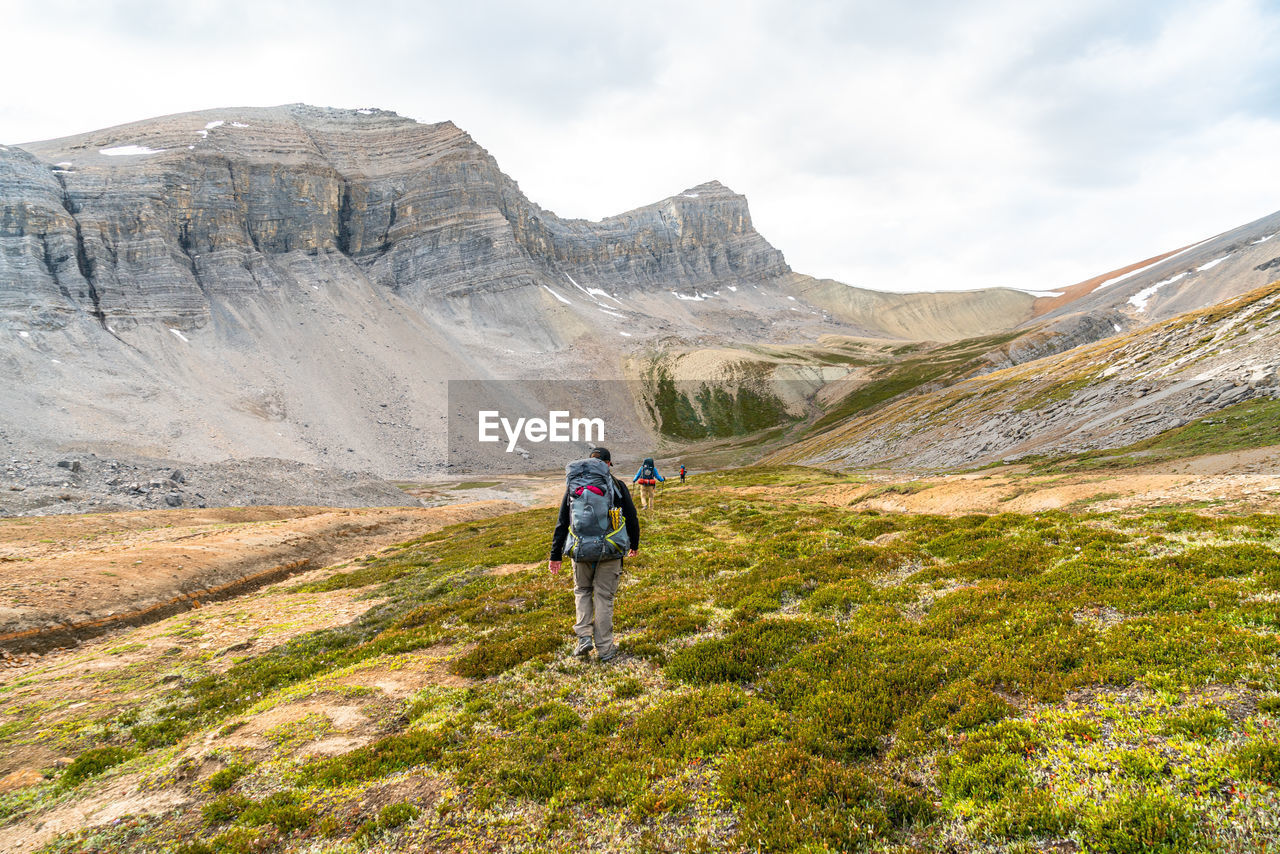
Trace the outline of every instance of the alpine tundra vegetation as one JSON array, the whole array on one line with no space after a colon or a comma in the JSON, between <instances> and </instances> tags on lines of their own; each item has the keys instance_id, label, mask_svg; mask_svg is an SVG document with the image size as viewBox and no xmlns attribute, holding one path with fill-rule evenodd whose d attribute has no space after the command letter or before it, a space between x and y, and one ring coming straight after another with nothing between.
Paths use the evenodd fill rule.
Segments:
<instances>
[{"instance_id":1,"label":"alpine tundra vegetation","mask_svg":"<svg viewBox=\"0 0 1280 854\"><path fill-rule=\"evenodd\" d=\"M369 603L362 618L234 658L176 656L169 672L103 673L102 681L129 679L109 710L93 705L51 727L38 703L17 700L22 681L0 693L0 738L7 751L48 743L75 759L43 783L0 797L0 818L12 826L39 811L101 795L127 779L171 798L175 808L60 834L43 851L313 852L398 851L947 851L1244 852L1280 845L1280 515L1212 515L1173 508L1137 512L962 515L889 514L823 502L822 495L862 482L854 477L799 466L732 470L700 476L697 489L672 489L647 528L645 554L627 563L615 619L624 658L608 667L573 658L564 617L572 612L572 591L543 569L545 538L556 511L543 508L446 528L304 583L263 591L262 597L352 591ZM432 682L394 701L352 676L420 666L424 653L440 663ZM352 727L334 708L364 710L370 730L344 750L321 750ZM182 624L199 636L199 611Z\"/></svg>"}]
</instances>

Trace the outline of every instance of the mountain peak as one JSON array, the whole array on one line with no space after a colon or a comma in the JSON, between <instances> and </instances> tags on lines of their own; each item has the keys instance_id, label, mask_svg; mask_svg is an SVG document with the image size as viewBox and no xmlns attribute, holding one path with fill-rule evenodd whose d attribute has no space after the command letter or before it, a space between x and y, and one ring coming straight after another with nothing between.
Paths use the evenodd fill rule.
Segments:
<instances>
[{"instance_id":1,"label":"mountain peak","mask_svg":"<svg viewBox=\"0 0 1280 854\"><path fill-rule=\"evenodd\" d=\"M678 197L695 198L705 195L710 196L739 196L740 194L735 193L718 180L713 179L682 191Z\"/></svg>"}]
</instances>

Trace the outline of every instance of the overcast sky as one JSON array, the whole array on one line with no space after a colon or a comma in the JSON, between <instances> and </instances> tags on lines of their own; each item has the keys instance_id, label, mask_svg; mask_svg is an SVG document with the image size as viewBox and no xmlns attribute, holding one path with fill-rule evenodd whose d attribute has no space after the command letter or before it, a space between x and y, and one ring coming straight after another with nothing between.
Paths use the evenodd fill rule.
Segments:
<instances>
[{"instance_id":1,"label":"overcast sky","mask_svg":"<svg viewBox=\"0 0 1280 854\"><path fill-rule=\"evenodd\" d=\"M1066 285L1225 230L1280 209L1280 1L1174 2L978 0L974 2L773 2L403 2L187 0L173 3L0 0L0 49L7 75L0 97L0 144L51 138L158 115L215 107L303 102L336 107L381 107L428 122L451 119L491 152L531 199L563 216L597 219L660 199L713 177L748 197L756 226L797 271L888 291L1003 286L1042 289Z\"/></svg>"}]
</instances>

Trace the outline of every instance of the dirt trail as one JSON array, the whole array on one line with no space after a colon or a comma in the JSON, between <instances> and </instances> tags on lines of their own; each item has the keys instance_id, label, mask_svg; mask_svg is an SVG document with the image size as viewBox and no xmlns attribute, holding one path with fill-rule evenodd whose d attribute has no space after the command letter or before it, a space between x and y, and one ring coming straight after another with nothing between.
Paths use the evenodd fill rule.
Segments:
<instances>
[{"instance_id":1,"label":"dirt trail","mask_svg":"<svg viewBox=\"0 0 1280 854\"><path fill-rule=\"evenodd\" d=\"M521 505L508 501L492 500L430 508L370 508L262 507L207 510L148 511L73 517L38 517L0 520L0 648L10 652L38 651L68 645L119 626L146 623L301 572L360 556L454 523L516 511Z\"/></svg>"}]
</instances>

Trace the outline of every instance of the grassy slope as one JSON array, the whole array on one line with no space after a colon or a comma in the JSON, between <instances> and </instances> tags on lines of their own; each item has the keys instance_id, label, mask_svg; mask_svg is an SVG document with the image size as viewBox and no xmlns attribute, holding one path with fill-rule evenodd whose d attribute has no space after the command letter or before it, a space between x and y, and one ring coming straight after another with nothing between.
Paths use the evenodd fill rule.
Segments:
<instances>
[{"instance_id":1,"label":"grassy slope","mask_svg":"<svg viewBox=\"0 0 1280 854\"><path fill-rule=\"evenodd\" d=\"M960 424L980 422L987 412L1006 410L1029 411L1061 402L1114 375L1133 379L1178 377L1194 371L1199 363L1226 353L1249 336L1267 333L1276 324L1275 298L1280 292L1280 281L1218 305L1048 357L957 382L927 394L888 400L882 397L842 415L827 427L768 457L773 462L798 462L855 445L869 438L895 437L907 424L913 434ZM894 369L906 370L905 361Z\"/></svg>"},{"instance_id":2,"label":"grassy slope","mask_svg":"<svg viewBox=\"0 0 1280 854\"><path fill-rule=\"evenodd\" d=\"M1280 400L1258 399L1236 404L1129 446L1042 461L1031 460L1037 471L1052 472L1104 468L1126 468L1208 454L1215 454L1269 446L1280 443Z\"/></svg>"},{"instance_id":3,"label":"grassy slope","mask_svg":"<svg viewBox=\"0 0 1280 854\"><path fill-rule=\"evenodd\" d=\"M983 355L1020 336L1013 332L942 344L918 343L891 347L886 344L832 336L813 346L785 348L745 347L750 356L729 364L731 380L710 383L698 396L696 391L703 380L679 380L670 373L671 362L655 362L646 369L645 380L655 391L652 406L666 438L685 443L685 454L702 454L716 445L706 437L736 437L757 451L763 445L783 445L775 440L786 437L787 442L820 432L901 395L924 388L956 382L986 365ZM810 422L796 425L779 400L768 397L767 370L781 366L804 368L835 366L857 366L870 371L867 380L814 415ZM750 392L750 373L757 372L763 399ZM687 354L668 354L676 360Z\"/></svg>"},{"instance_id":4,"label":"grassy slope","mask_svg":"<svg viewBox=\"0 0 1280 854\"><path fill-rule=\"evenodd\" d=\"M1279 643L1280 517L1212 518L1190 514L925 517L853 513L806 502L806 494L843 478L804 469L756 469L705 476L664 493L618 597L617 624L629 661L609 667L570 658L571 585L542 571L492 577L484 567L543 559L554 511L538 510L439 532L324 582L330 586L366 586L391 599L351 627L318 633L244 660L226 674L173 689L161 703L103 723L96 743L61 780L0 799L0 815L16 815L149 763L172 781L180 760L171 746L236 724L254 704L326 690L311 681L353 663L452 641L476 643L452 665L457 674L480 679L472 688L430 688L408 701L381 741L339 757L303 764L288 758L230 761L221 779L194 787L204 808L61 839L51 850L166 850L225 851L420 850L426 842L458 850L794 850L1037 850L1050 840L1069 840L1098 852L1241 850L1280 841ZM405 774L443 777L449 788L435 805L362 806ZM742 489L767 485L779 498Z\"/></svg>"},{"instance_id":5,"label":"grassy slope","mask_svg":"<svg viewBox=\"0 0 1280 854\"><path fill-rule=\"evenodd\" d=\"M940 346L907 345L894 353L898 360L882 365L871 380L831 406L806 432L811 433L823 430L907 392L936 383L952 383L970 374L983 364L982 355L1018 337L1017 332L1001 335L969 339Z\"/></svg>"}]
</instances>

